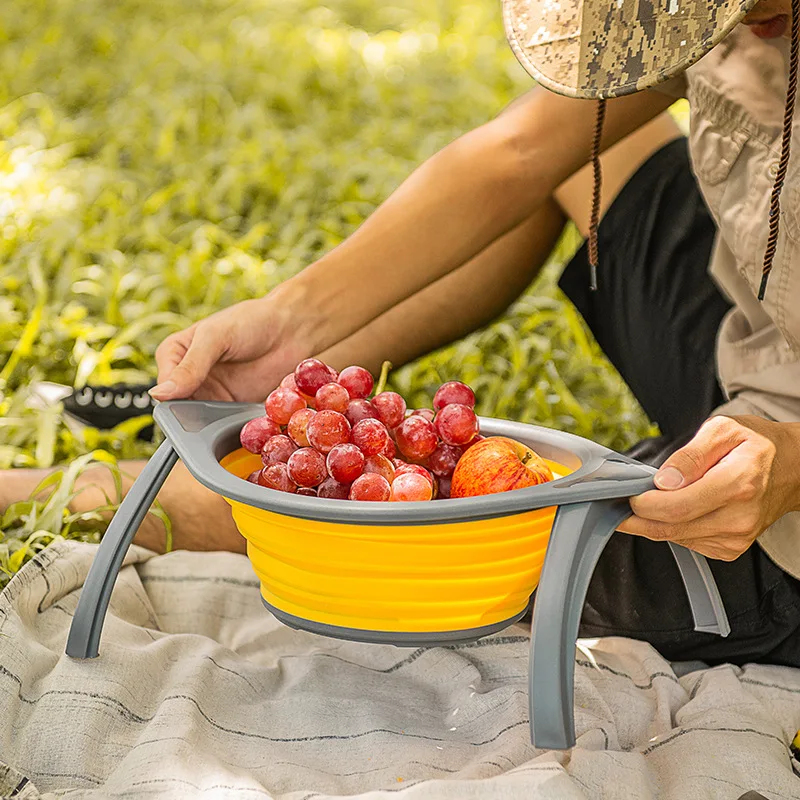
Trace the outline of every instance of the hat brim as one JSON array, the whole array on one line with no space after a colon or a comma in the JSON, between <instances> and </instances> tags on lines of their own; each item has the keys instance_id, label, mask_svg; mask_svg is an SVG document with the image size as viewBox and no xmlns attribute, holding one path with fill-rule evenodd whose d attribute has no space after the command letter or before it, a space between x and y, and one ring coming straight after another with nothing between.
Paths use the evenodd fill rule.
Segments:
<instances>
[{"instance_id":1,"label":"hat brim","mask_svg":"<svg viewBox=\"0 0 800 800\"><path fill-rule=\"evenodd\" d=\"M561 95L578 98L597 99L627 95L653 87L682 73L724 39L756 4L758 0L596 0L503 0L503 12L506 34L513 51L523 67L541 85Z\"/></svg>"}]
</instances>

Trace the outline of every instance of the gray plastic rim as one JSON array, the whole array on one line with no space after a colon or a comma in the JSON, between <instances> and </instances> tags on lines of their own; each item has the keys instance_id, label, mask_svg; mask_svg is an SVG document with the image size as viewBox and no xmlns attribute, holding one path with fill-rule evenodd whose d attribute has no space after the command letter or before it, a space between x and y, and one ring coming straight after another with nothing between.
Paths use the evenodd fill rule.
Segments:
<instances>
[{"instance_id":1,"label":"gray plastic rim","mask_svg":"<svg viewBox=\"0 0 800 800\"><path fill-rule=\"evenodd\" d=\"M440 500L434 503L377 503L331 500L298 496L255 486L231 474L220 465L220 460L239 447L239 433L245 423L264 413L262 405L197 401L169 401L158 404L154 413L155 420L170 440L190 473L203 485L231 500L277 513L315 521L364 525L417 525L485 520L563 504L634 496L653 488L655 469L573 434L518 422L480 418L481 430L484 434L504 436L523 442L540 454L576 471L566 477L534 487L474 498Z\"/></svg>"},{"instance_id":2,"label":"gray plastic rim","mask_svg":"<svg viewBox=\"0 0 800 800\"><path fill-rule=\"evenodd\" d=\"M527 608L508 619L491 625L454 631L412 632L378 631L352 628L313 621L287 613L267 602L262 596L262 603L279 621L294 629L305 631L331 638L373 644L386 644L402 647L434 647L470 643L499 632L523 618L527 612Z\"/></svg>"}]
</instances>

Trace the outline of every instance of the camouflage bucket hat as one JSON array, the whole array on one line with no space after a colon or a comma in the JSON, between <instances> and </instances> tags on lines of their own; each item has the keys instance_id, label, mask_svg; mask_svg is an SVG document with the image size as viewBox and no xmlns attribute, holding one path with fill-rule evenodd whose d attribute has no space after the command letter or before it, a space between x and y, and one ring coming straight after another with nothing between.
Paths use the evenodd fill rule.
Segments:
<instances>
[{"instance_id":1,"label":"camouflage bucket hat","mask_svg":"<svg viewBox=\"0 0 800 800\"><path fill-rule=\"evenodd\" d=\"M629 94L651 87L680 73L697 61L725 37L756 4L757 0L502 0L506 34L513 51L526 71L542 85L558 94L581 98L607 98Z\"/></svg>"}]
</instances>

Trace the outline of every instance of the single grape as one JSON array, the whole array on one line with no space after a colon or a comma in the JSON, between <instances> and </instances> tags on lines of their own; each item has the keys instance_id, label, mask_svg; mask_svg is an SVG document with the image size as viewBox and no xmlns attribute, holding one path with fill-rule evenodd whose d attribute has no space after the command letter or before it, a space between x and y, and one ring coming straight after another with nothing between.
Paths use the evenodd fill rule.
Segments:
<instances>
[{"instance_id":1,"label":"single grape","mask_svg":"<svg viewBox=\"0 0 800 800\"><path fill-rule=\"evenodd\" d=\"M439 411L435 419L436 430L441 438L446 444L455 445L464 445L471 441L478 432L478 420L473 410L464 405L458 404L449 404Z\"/></svg>"},{"instance_id":2,"label":"single grape","mask_svg":"<svg viewBox=\"0 0 800 800\"><path fill-rule=\"evenodd\" d=\"M317 496L320 498L329 499L348 500L350 488L349 484L344 484L340 483L331 477L327 477L320 485L317 489Z\"/></svg>"},{"instance_id":3,"label":"single grape","mask_svg":"<svg viewBox=\"0 0 800 800\"><path fill-rule=\"evenodd\" d=\"M389 501L391 490L389 482L383 477L375 473L365 473L356 479L350 487L349 496L349 500L364 501Z\"/></svg>"},{"instance_id":4,"label":"single grape","mask_svg":"<svg viewBox=\"0 0 800 800\"><path fill-rule=\"evenodd\" d=\"M319 389L325 384L331 382L332 378L332 371L327 365L317 359L311 358L303 361L295 368L294 377L297 386L300 391L305 394L314 397Z\"/></svg>"},{"instance_id":5,"label":"single grape","mask_svg":"<svg viewBox=\"0 0 800 800\"><path fill-rule=\"evenodd\" d=\"M350 484L364 472L365 457L362 451L354 444L348 444L335 445L327 455L327 469L330 476L338 482L344 484Z\"/></svg>"},{"instance_id":6,"label":"single grape","mask_svg":"<svg viewBox=\"0 0 800 800\"><path fill-rule=\"evenodd\" d=\"M431 455L428 462L431 471L438 477L448 477L452 475L463 452L461 448L453 445L440 443Z\"/></svg>"},{"instance_id":7,"label":"single grape","mask_svg":"<svg viewBox=\"0 0 800 800\"><path fill-rule=\"evenodd\" d=\"M464 405L472 409L475 405L475 395L471 388L462 382L454 381L450 381L439 387L434 397L433 404L434 410L438 412L447 405L454 404Z\"/></svg>"},{"instance_id":8,"label":"single grape","mask_svg":"<svg viewBox=\"0 0 800 800\"><path fill-rule=\"evenodd\" d=\"M356 424L352 429L350 437L351 442L360 448L366 456L375 455L382 452L391 440L385 426L379 420L371 419L365 419Z\"/></svg>"},{"instance_id":9,"label":"single grape","mask_svg":"<svg viewBox=\"0 0 800 800\"><path fill-rule=\"evenodd\" d=\"M294 412L306 407L306 402L300 394L289 389L279 388L270 393L265 403L265 407L267 416L279 425L286 425Z\"/></svg>"},{"instance_id":10,"label":"single grape","mask_svg":"<svg viewBox=\"0 0 800 800\"><path fill-rule=\"evenodd\" d=\"M401 424L404 418L406 408L406 404L404 400L399 394L389 391L385 391L375 396L371 401L378 414L378 418L382 421L387 428L394 428Z\"/></svg>"},{"instance_id":11,"label":"single grape","mask_svg":"<svg viewBox=\"0 0 800 800\"><path fill-rule=\"evenodd\" d=\"M306 431L310 445L326 456L335 445L348 443L350 435L350 425L345 417L340 413L330 410L317 411L309 422Z\"/></svg>"},{"instance_id":12,"label":"single grape","mask_svg":"<svg viewBox=\"0 0 800 800\"><path fill-rule=\"evenodd\" d=\"M265 467L259 474L259 484L267 488L295 494L297 487L288 475L288 469L286 463L277 463Z\"/></svg>"},{"instance_id":13,"label":"single grape","mask_svg":"<svg viewBox=\"0 0 800 800\"><path fill-rule=\"evenodd\" d=\"M298 387L294 377L294 373L289 373L283 378L279 384L280 388L284 388L289 389L298 393L301 393Z\"/></svg>"},{"instance_id":14,"label":"single grape","mask_svg":"<svg viewBox=\"0 0 800 800\"><path fill-rule=\"evenodd\" d=\"M268 440L261 452L262 462L267 466L279 463L286 463L291 455L297 448L294 442L286 435L280 434Z\"/></svg>"},{"instance_id":15,"label":"single grape","mask_svg":"<svg viewBox=\"0 0 800 800\"><path fill-rule=\"evenodd\" d=\"M331 383L324 384L317 392L315 398L315 407L319 410L332 410L344 414L347 410L350 400L348 392L344 387L337 383Z\"/></svg>"},{"instance_id":16,"label":"single grape","mask_svg":"<svg viewBox=\"0 0 800 800\"><path fill-rule=\"evenodd\" d=\"M293 441L300 447L309 447L310 445L307 436L307 427L310 420L316 413L313 409L305 408L294 412L288 423L286 432Z\"/></svg>"},{"instance_id":17,"label":"single grape","mask_svg":"<svg viewBox=\"0 0 800 800\"><path fill-rule=\"evenodd\" d=\"M325 456L313 448L309 447L299 449L292 453L288 460L287 464L290 478L299 486L310 487L318 486L327 476Z\"/></svg>"},{"instance_id":18,"label":"single grape","mask_svg":"<svg viewBox=\"0 0 800 800\"><path fill-rule=\"evenodd\" d=\"M252 419L244 425L240 433L240 442L244 448L253 453L259 453L268 439L276 435L280 434L280 427L272 420L268 417L264 416Z\"/></svg>"},{"instance_id":19,"label":"single grape","mask_svg":"<svg viewBox=\"0 0 800 800\"><path fill-rule=\"evenodd\" d=\"M429 501L432 499L433 489L432 485L422 476L414 473L405 473L396 477L391 485L390 500L402 502L419 501Z\"/></svg>"},{"instance_id":20,"label":"single grape","mask_svg":"<svg viewBox=\"0 0 800 800\"><path fill-rule=\"evenodd\" d=\"M437 493L436 495L437 499L449 499L451 495L451 477L442 477L437 480Z\"/></svg>"},{"instance_id":21,"label":"single grape","mask_svg":"<svg viewBox=\"0 0 800 800\"><path fill-rule=\"evenodd\" d=\"M362 399L368 397L373 388L374 380L371 374L364 368L357 366L350 366L341 371L338 377L338 381L348 392L351 399Z\"/></svg>"},{"instance_id":22,"label":"single grape","mask_svg":"<svg viewBox=\"0 0 800 800\"><path fill-rule=\"evenodd\" d=\"M294 377L294 373L290 373L281 380L280 387L292 390L301 395L309 407L314 408L314 398L303 393L298 387Z\"/></svg>"},{"instance_id":23,"label":"single grape","mask_svg":"<svg viewBox=\"0 0 800 800\"><path fill-rule=\"evenodd\" d=\"M247 477L247 481L255 484L259 483L258 479L259 473L260 475L261 470L255 470Z\"/></svg>"},{"instance_id":24,"label":"single grape","mask_svg":"<svg viewBox=\"0 0 800 800\"><path fill-rule=\"evenodd\" d=\"M382 476L390 485L395 476L395 471L391 461L381 454L377 454L366 457L364 465L364 474L377 474Z\"/></svg>"},{"instance_id":25,"label":"single grape","mask_svg":"<svg viewBox=\"0 0 800 800\"><path fill-rule=\"evenodd\" d=\"M397 445L403 455L414 461L422 461L432 454L438 443L436 431L432 423L420 416L414 415L407 418L396 430L396 437Z\"/></svg>"},{"instance_id":26,"label":"single grape","mask_svg":"<svg viewBox=\"0 0 800 800\"><path fill-rule=\"evenodd\" d=\"M396 446L390 435L387 444L382 453L385 456L390 460L394 459L396 455Z\"/></svg>"},{"instance_id":27,"label":"single grape","mask_svg":"<svg viewBox=\"0 0 800 800\"><path fill-rule=\"evenodd\" d=\"M395 477L405 474L415 474L419 475L427 480L433 489L435 483L435 479L429 470L417 464L403 464L395 468Z\"/></svg>"},{"instance_id":28,"label":"single grape","mask_svg":"<svg viewBox=\"0 0 800 800\"><path fill-rule=\"evenodd\" d=\"M434 411L430 409L425 408L416 409L410 410L406 412L406 418L413 416L418 416L422 417L428 421L432 422L434 418Z\"/></svg>"},{"instance_id":29,"label":"single grape","mask_svg":"<svg viewBox=\"0 0 800 800\"><path fill-rule=\"evenodd\" d=\"M356 399L350 401L345 415L349 423L354 426L359 422L365 419L379 419L378 414L376 410L369 401L362 399Z\"/></svg>"},{"instance_id":30,"label":"single grape","mask_svg":"<svg viewBox=\"0 0 800 800\"><path fill-rule=\"evenodd\" d=\"M317 490L313 488L305 487L299 487L295 493L302 496L317 497Z\"/></svg>"}]
</instances>

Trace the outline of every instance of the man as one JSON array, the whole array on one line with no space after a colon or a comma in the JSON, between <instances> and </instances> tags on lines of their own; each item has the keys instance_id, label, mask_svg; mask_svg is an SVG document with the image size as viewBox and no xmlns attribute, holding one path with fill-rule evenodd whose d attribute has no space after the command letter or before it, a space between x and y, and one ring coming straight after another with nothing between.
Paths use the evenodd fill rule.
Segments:
<instances>
[{"instance_id":1,"label":"man","mask_svg":"<svg viewBox=\"0 0 800 800\"><path fill-rule=\"evenodd\" d=\"M159 347L157 399L200 398L260 401L300 359L316 354L337 368L355 362L375 369L384 357L400 364L487 322L514 299L537 272L570 216L591 238L566 270L561 283L664 436L636 447L634 454L661 465L655 490L632 500L634 515L611 540L595 572L584 615L582 635L625 635L649 641L670 659L700 658L710 662L758 660L800 666L800 252L800 167L788 163L793 92L784 115L788 72L796 83L799 0L793 15L783 0L682 4L674 0L659 8L634 2L506 0L508 36L521 62L543 85L568 97L537 88L489 123L454 142L421 166L347 241L265 297L238 304L170 337ZM224 504L179 470L168 481L161 498L175 522L178 547L243 549ZM666 541L676 541L717 560L711 564L733 627L728 639L697 633ZM663 112L684 91L692 105L691 170L685 143ZM19 472L0 481L9 498L26 493L40 476ZM603 150L605 205L584 166ZM787 70L784 34L792 23L794 56ZM138 542L156 547L156 529L144 528ZM597 263L597 290L589 291L589 262ZM781 215L767 210L776 207L786 178ZM600 109L586 98L609 98ZM86 492L77 502L97 502Z\"/></svg>"}]
</instances>

